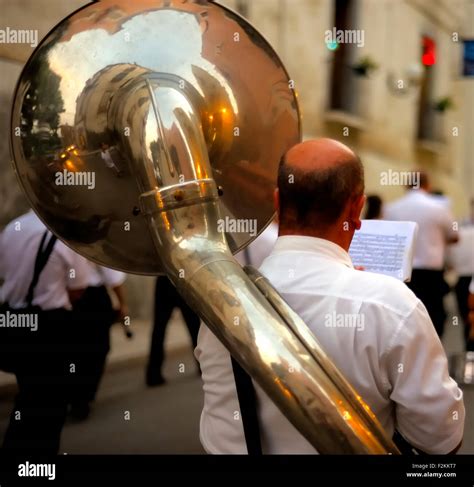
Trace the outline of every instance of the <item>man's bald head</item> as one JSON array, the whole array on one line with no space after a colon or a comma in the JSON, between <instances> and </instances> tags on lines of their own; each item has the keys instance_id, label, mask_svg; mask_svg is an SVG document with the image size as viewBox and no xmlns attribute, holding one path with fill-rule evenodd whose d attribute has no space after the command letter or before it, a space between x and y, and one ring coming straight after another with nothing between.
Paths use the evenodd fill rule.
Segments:
<instances>
[{"instance_id":1,"label":"man's bald head","mask_svg":"<svg viewBox=\"0 0 474 487\"><path fill-rule=\"evenodd\" d=\"M327 138L322 138L306 141L298 144L289 149L285 156L285 162L291 166L301 170L312 171L323 170L358 159L354 152L349 148L343 144L335 140Z\"/></svg>"},{"instance_id":2,"label":"man's bald head","mask_svg":"<svg viewBox=\"0 0 474 487\"><path fill-rule=\"evenodd\" d=\"M290 149L281 160L278 177L279 203L279 214L280 226L297 230L301 230L313 228L324 228L337 223L348 203L353 199L364 194L364 178L363 167L359 158L353 151L343 144L335 140L322 138L308 141L298 144Z\"/></svg>"}]
</instances>

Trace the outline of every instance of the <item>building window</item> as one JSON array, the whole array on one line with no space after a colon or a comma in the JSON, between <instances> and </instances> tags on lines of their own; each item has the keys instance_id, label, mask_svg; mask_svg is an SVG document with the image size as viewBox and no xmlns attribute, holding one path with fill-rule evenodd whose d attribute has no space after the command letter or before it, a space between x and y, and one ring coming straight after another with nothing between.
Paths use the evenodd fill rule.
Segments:
<instances>
[{"instance_id":1,"label":"building window","mask_svg":"<svg viewBox=\"0 0 474 487\"><path fill-rule=\"evenodd\" d=\"M355 115L360 115L357 102L362 77L353 67L356 57L357 45L353 42L335 42L327 46L333 53L331 72L330 105L328 109L343 111ZM334 29L336 33L346 33L351 31L356 32L356 9L359 3L355 0L335 0L334 23Z\"/></svg>"}]
</instances>

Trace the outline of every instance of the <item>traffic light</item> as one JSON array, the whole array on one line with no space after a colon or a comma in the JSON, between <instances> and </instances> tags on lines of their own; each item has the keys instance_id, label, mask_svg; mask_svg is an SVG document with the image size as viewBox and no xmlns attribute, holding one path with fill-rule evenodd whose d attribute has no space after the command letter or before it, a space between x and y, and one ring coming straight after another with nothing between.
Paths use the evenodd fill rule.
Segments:
<instances>
[{"instance_id":1,"label":"traffic light","mask_svg":"<svg viewBox=\"0 0 474 487\"><path fill-rule=\"evenodd\" d=\"M436 45L435 41L431 38L427 36L423 36L422 41L422 64L425 66L433 66L436 62Z\"/></svg>"}]
</instances>

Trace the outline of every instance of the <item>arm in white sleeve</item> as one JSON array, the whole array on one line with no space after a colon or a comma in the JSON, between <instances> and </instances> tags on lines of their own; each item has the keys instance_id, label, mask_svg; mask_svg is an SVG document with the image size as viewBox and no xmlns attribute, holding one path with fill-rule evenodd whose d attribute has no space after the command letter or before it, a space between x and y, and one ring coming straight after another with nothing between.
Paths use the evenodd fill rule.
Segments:
<instances>
[{"instance_id":1,"label":"arm in white sleeve","mask_svg":"<svg viewBox=\"0 0 474 487\"><path fill-rule=\"evenodd\" d=\"M62 254L65 260L67 272L66 286L68 290L74 291L84 289L90 285L91 271L91 264L86 259L67 247L61 242L56 243L64 247L62 250Z\"/></svg>"},{"instance_id":2,"label":"arm in white sleeve","mask_svg":"<svg viewBox=\"0 0 474 487\"><path fill-rule=\"evenodd\" d=\"M396 427L399 432L410 444L426 453L435 454L446 454L455 449L463 439L465 412L463 401L463 394L453 379L449 377L447 358L424 305L420 301L408 318L399 325L386 354L388 377L392 388L390 398L396 405Z\"/></svg>"},{"instance_id":3,"label":"arm in white sleeve","mask_svg":"<svg viewBox=\"0 0 474 487\"><path fill-rule=\"evenodd\" d=\"M442 225L445 236L446 242L451 243L456 243L459 239L459 231L455 230L454 221L454 217L449 209L442 209L441 217L442 219Z\"/></svg>"},{"instance_id":4,"label":"arm in white sleeve","mask_svg":"<svg viewBox=\"0 0 474 487\"><path fill-rule=\"evenodd\" d=\"M125 281L126 275L122 272L118 271L105 267L101 266L97 266L98 271L101 277L102 281L104 285L110 288L114 288L122 285Z\"/></svg>"}]
</instances>

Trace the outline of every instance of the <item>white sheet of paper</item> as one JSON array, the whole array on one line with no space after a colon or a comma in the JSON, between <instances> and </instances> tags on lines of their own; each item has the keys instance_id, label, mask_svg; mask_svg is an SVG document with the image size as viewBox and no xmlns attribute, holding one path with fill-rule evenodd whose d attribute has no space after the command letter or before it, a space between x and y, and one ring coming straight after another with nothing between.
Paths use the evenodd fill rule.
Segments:
<instances>
[{"instance_id":1,"label":"white sheet of paper","mask_svg":"<svg viewBox=\"0 0 474 487\"><path fill-rule=\"evenodd\" d=\"M416 222L405 222L381 220L363 220L361 229L355 232L349 251L354 266L362 266L365 271L388 275L404 281L409 281L411 277L414 245L418 226Z\"/></svg>"}]
</instances>

